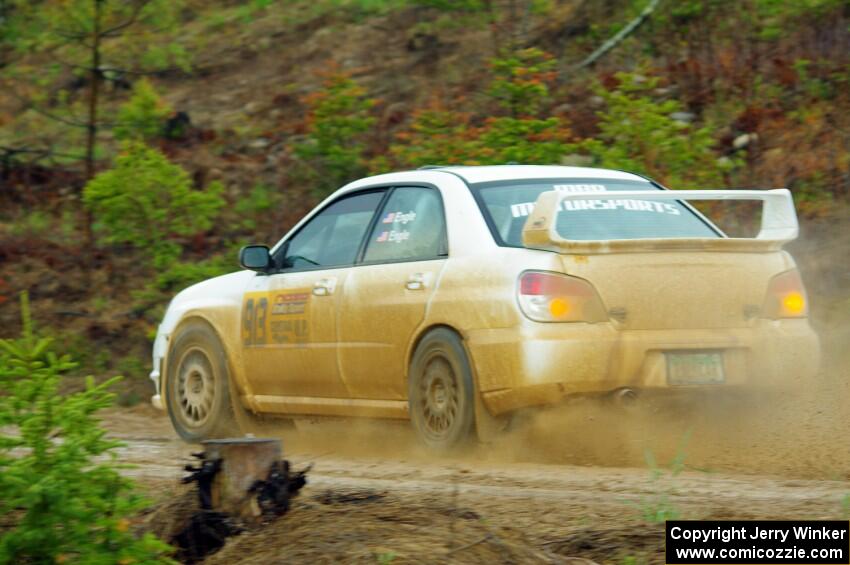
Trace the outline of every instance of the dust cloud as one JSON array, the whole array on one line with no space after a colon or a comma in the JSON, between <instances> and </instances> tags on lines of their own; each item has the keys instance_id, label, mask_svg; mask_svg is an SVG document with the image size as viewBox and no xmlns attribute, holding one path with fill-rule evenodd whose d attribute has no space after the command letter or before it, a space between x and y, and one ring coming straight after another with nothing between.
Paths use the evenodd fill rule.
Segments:
<instances>
[{"instance_id":1,"label":"dust cloud","mask_svg":"<svg viewBox=\"0 0 850 565\"><path fill-rule=\"evenodd\" d=\"M609 403L582 401L532 414L494 446L493 456L521 461L594 466L654 466L671 470L679 460L686 469L708 472L729 471L782 476L841 480L847 478L850 467L850 419L847 415L850 398L845 382L839 387L825 386L795 397L777 395L743 398L703 398L686 404L649 402L625 408Z\"/></svg>"},{"instance_id":2,"label":"dust cloud","mask_svg":"<svg viewBox=\"0 0 850 565\"><path fill-rule=\"evenodd\" d=\"M528 463L612 467L650 467L671 470L679 460L685 469L706 472L722 471L842 481L850 477L850 400L849 365L833 366L809 389L798 394L704 396L685 399L639 399L626 407L610 400L596 398L578 399L553 408L530 411L516 415L506 431L488 444L472 445L453 453L439 455L440 461L470 464ZM418 444L407 422L357 420L349 421L299 421L294 428L278 430L289 454L297 454L302 461L320 460L323 456L338 456L433 462L436 454Z\"/></svg>"}]
</instances>

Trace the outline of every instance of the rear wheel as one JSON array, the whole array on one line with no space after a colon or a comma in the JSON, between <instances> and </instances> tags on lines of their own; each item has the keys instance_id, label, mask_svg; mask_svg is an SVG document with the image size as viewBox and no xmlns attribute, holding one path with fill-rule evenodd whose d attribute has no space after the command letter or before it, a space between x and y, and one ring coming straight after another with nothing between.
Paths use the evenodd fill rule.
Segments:
<instances>
[{"instance_id":1,"label":"rear wheel","mask_svg":"<svg viewBox=\"0 0 850 565\"><path fill-rule=\"evenodd\" d=\"M168 412L176 432L186 441L196 442L209 438L242 435L234 418L231 402L229 378L224 350L214 331L206 324L199 322L190 322L177 331L169 356L166 383Z\"/></svg>"},{"instance_id":2,"label":"rear wheel","mask_svg":"<svg viewBox=\"0 0 850 565\"><path fill-rule=\"evenodd\" d=\"M473 435L475 419L475 394L469 361L459 337L448 329L441 328L429 332L420 342L414 354L411 365L409 387L409 408L413 426L420 440L427 446L435 449L444 450L455 448L469 441Z\"/></svg>"}]
</instances>

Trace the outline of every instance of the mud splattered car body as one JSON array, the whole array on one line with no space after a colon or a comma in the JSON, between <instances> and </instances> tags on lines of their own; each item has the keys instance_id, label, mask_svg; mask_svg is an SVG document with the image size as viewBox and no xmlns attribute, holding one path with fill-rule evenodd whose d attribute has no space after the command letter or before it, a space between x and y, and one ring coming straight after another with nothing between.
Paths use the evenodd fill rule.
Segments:
<instances>
[{"instance_id":1,"label":"mud splattered car body","mask_svg":"<svg viewBox=\"0 0 850 565\"><path fill-rule=\"evenodd\" d=\"M269 250L253 246L242 251L243 271L208 280L182 291L172 302L158 331L153 354L154 405L167 408L179 433L189 440L227 432L229 410L246 420L259 414L410 419L427 444L453 445L500 417L528 407L557 403L572 395L732 389L785 386L810 382L819 364L819 344L807 318L807 299L793 260L781 245L797 236L796 218L788 191L668 191L644 178L624 172L572 167L503 166L438 168L381 175L352 182L329 197ZM761 233L755 239L728 238L684 200L744 198L764 201Z\"/></svg>"}]
</instances>

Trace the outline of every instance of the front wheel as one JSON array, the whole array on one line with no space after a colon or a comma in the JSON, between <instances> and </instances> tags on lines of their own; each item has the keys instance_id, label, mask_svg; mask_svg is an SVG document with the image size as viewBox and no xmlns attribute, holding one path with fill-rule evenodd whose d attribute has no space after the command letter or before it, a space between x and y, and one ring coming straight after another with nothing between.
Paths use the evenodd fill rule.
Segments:
<instances>
[{"instance_id":1,"label":"front wheel","mask_svg":"<svg viewBox=\"0 0 850 565\"><path fill-rule=\"evenodd\" d=\"M175 430L181 438L189 442L197 442L204 439L240 435L239 428L235 422L230 397L229 378L224 350L215 332L206 324L199 322L189 322L176 333L169 356L166 377L166 401L168 412Z\"/></svg>"},{"instance_id":2,"label":"front wheel","mask_svg":"<svg viewBox=\"0 0 850 565\"><path fill-rule=\"evenodd\" d=\"M411 362L409 385L409 408L413 426L420 440L428 447L439 450L447 450L458 447L469 441L473 435L475 419L475 394L469 361L459 337L448 329L441 328L429 332L418 345Z\"/></svg>"}]
</instances>

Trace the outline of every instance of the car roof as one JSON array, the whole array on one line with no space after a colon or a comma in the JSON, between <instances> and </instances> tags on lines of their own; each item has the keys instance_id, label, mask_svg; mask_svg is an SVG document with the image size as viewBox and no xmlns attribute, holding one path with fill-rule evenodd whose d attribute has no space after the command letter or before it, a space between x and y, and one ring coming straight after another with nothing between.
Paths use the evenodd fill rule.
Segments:
<instances>
[{"instance_id":1,"label":"car roof","mask_svg":"<svg viewBox=\"0 0 850 565\"><path fill-rule=\"evenodd\" d=\"M469 183L480 183L506 180L556 178L580 178L618 180L631 180L646 181L646 179L638 175L621 171L599 168L564 166L516 165L498 165L494 166L451 166L430 168L430 170L448 172L459 176Z\"/></svg>"},{"instance_id":2,"label":"car roof","mask_svg":"<svg viewBox=\"0 0 850 565\"><path fill-rule=\"evenodd\" d=\"M470 184L500 181L544 179L567 179L571 178L609 180L625 180L649 182L646 178L630 173L608 169L584 167L525 165L496 165L494 166L429 166L418 169L386 173L356 180L342 187L327 199L330 200L353 191L378 185L412 182L436 182L440 175L449 174Z\"/></svg>"}]
</instances>

